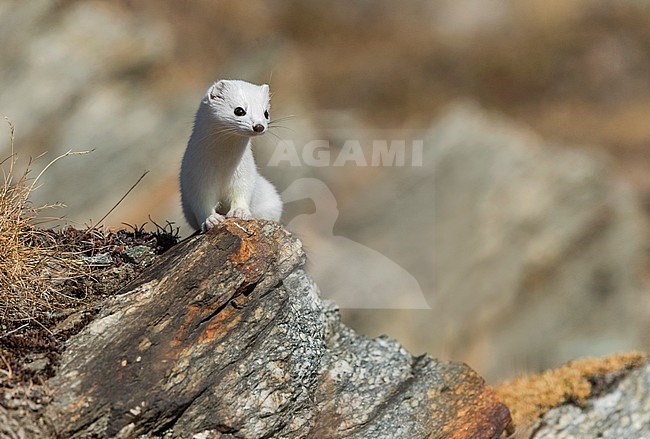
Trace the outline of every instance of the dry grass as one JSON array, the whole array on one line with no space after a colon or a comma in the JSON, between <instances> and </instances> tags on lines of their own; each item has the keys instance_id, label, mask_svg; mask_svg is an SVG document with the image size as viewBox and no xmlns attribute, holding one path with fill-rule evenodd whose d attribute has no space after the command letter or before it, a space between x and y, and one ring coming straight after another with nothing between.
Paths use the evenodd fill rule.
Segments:
<instances>
[{"instance_id":1,"label":"dry grass","mask_svg":"<svg viewBox=\"0 0 650 439\"><path fill-rule=\"evenodd\" d=\"M16 157L14 153L14 128L8 120L12 155L0 163L4 179L0 184L0 406L11 405L11 399L28 400L38 405L47 399L47 390L42 384L54 374L66 340L83 329L99 309L103 301L133 279L153 261L153 256L160 255L179 241L178 229L168 222L163 227L153 222L157 231L147 232L143 226L113 231L100 227L50 229L40 227L49 220L43 216L43 210L58 206L52 205L34 207L29 199L44 172L59 159L83 153L68 152L54 159L34 178L29 177L30 164L16 177ZM129 250L146 246L149 250L138 256Z\"/></svg>"},{"instance_id":2,"label":"dry grass","mask_svg":"<svg viewBox=\"0 0 650 439\"><path fill-rule=\"evenodd\" d=\"M39 178L29 179L29 166L15 178L14 129L9 121L12 155L2 162L3 181L0 187L0 322L16 322L34 320L44 313L61 308L74 299L65 294L66 281L86 275L86 265L79 255L73 252L62 251L53 236L36 227L37 215L44 209L57 206L53 205L34 207L30 201L30 196L37 184Z\"/></svg>"}]
</instances>

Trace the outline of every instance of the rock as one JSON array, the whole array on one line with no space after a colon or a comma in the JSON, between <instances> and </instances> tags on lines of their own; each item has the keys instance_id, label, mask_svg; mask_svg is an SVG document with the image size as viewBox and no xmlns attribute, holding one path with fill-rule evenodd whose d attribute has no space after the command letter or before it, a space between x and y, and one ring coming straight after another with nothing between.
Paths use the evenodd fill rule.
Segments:
<instances>
[{"instance_id":1,"label":"rock","mask_svg":"<svg viewBox=\"0 0 650 439\"><path fill-rule=\"evenodd\" d=\"M129 247L125 248L123 253L135 264L145 263L152 260L152 259L155 254L150 246L142 245L136 245L138 246Z\"/></svg>"},{"instance_id":2,"label":"rock","mask_svg":"<svg viewBox=\"0 0 650 439\"><path fill-rule=\"evenodd\" d=\"M86 262L92 265L110 265L114 263L109 253L101 253L91 256L83 256L82 259Z\"/></svg>"},{"instance_id":3,"label":"rock","mask_svg":"<svg viewBox=\"0 0 650 439\"><path fill-rule=\"evenodd\" d=\"M23 439L45 437L46 433L43 426L39 424L31 412L25 409L15 410L10 410L0 405L0 436L4 439Z\"/></svg>"},{"instance_id":4,"label":"rock","mask_svg":"<svg viewBox=\"0 0 650 439\"><path fill-rule=\"evenodd\" d=\"M572 361L556 369L546 371L538 375L524 376L499 384L496 388L497 394L511 409L518 439L527 438L536 439L601 438L617 439L622 438L639 438L650 437L650 415L647 409L650 405L650 367L645 356L636 352L601 358L591 358Z\"/></svg>"},{"instance_id":5,"label":"rock","mask_svg":"<svg viewBox=\"0 0 650 439\"><path fill-rule=\"evenodd\" d=\"M543 416L530 439L559 439L597 437L602 439L643 438L650 437L650 375L650 364L630 373L612 389L599 397L588 400L583 407L569 404L551 410Z\"/></svg>"},{"instance_id":6,"label":"rock","mask_svg":"<svg viewBox=\"0 0 650 439\"><path fill-rule=\"evenodd\" d=\"M3 389L0 395L2 402L0 405L0 437L4 439L20 439L43 438L50 437L50 431L43 416L40 416L43 406L48 400L48 390L39 385L26 386L9 389Z\"/></svg>"},{"instance_id":7,"label":"rock","mask_svg":"<svg viewBox=\"0 0 650 439\"><path fill-rule=\"evenodd\" d=\"M43 372L50 364L50 360L46 356L42 355L37 355L29 358L27 363L25 364L25 368L30 371L36 373Z\"/></svg>"},{"instance_id":8,"label":"rock","mask_svg":"<svg viewBox=\"0 0 650 439\"><path fill-rule=\"evenodd\" d=\"M66 437L137 437L193 437L313 437L348 438L385 437L498 438L510 420L507 408L498 402L493 391L470 367L425 356L413 357L397 342L386 337L371 340L342 325L335 304L320 300L316 286L302 268L305 259L300 242L274 222L228 220L208 234L195 237L172 248L134 282L104 306L97 319L69 341L56 376L46 383L56 394L44 413L56 435Z\"/></svg>"}]
</instances>

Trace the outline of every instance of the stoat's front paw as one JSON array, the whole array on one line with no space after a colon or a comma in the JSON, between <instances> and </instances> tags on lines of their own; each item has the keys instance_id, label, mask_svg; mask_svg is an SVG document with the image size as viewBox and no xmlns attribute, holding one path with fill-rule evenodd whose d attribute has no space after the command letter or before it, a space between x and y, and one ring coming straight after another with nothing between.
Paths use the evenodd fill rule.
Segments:
<instances>
[{"instance_id":1,"label":"stoat's front paw","mask_svg":"<svg viewBox=\"0 0 650 439\"><path fill-rule=\"evenodd\" d=\"M206 232L224 220L224 216L220 214L216 213L212 213L203 223L201 226L201 230L202 232Z\"/></svg>"},{"instance_id":2,"label":"stoat's front paw","mask_svg":"<svg viewBox=\"0 0 650 439\"><path fill-rule=\"evenodd\" d=\"M231 218L239 218L244 220L248 220L252 219L252 216L250 210L245 208L235 208L231 210L227 213L226 217Z\"/></svg>"}]
</instances>

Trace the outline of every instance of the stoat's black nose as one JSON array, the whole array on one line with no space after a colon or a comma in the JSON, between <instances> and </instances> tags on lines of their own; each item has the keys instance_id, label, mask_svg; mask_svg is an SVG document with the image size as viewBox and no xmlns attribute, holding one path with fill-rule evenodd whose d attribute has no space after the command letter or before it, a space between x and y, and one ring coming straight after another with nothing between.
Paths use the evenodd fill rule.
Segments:
<instances>
[{"instance_id":1,"label":"stoat's black nose","mask_svg":"<svg viewBox=\"0 0 650 439\"><path fill-rule=\"evenodd\" d=\"M264 127L262 124L257 124L253 126L253 130L258 133L263 132L265 128Z\"/></svg>"}]
</instances>

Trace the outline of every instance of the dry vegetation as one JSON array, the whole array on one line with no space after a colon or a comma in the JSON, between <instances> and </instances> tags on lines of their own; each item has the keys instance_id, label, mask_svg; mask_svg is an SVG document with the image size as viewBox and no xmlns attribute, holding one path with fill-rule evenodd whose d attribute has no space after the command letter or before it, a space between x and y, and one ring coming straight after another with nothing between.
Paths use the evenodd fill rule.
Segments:
<instances>
[{"instance_id":1,"label":"dry vegetation","mask_svg":"<svg viewBox=\"0 0 650 439\"><path fill-rule=\"evenodd\" d=\"M0 404L6 404L17 396L26 396L38 402L45 398L46 393L40 385L53 374L65 340L85 326L96 313L102 301L130 281L159 254L178 242L178 233L169 222L165 227L157 226L156 232L146 232L143 227L131 226L131 230L111 231L91 226L79 231L71 227L59 230L42 228L44 221L42 211L57 205L33 206L29 197L37 187L40 174L31 179L29 166L15 178L16 156L13 152L14 136L13 126L9 123L12 155L1 163L4 179L0 188ZM66 157L74 153L68 153L58 158Z\"/></svg>"},{"instance_id":2,"label":"dry vegetation","mask_svg":"<svg viewBox=\"0 0 650 439\"><path fill-rule=\"evenodd\" d=\"M550 370L537 375L524 376L503 382L495 388L500 400L510 409L514 425L520 427L532 424L544 414L551 409L567 403L584 404L587 398L596 396L623 376L629 370L642 366L646 361L645 355L638 352L633 352L599 359L590 358L572 361L556 369Z\"/></svg>"},{"instance_id":3,"label":"dry vegetation","mask_svg":"<svg viewBox=\"0 0 650 439\"><path fill-rule=\"evenodd\" d=\"M45 312L63 308L76 299L65 293L69 288L67 281L88 275L86 265L77 253L62 250L54 236L40 229L34 225L39 213L44 209L56 206L47 206L33 207L30 201L30 195L37 183L37 179L29 180L29 168L25 169L18 178L14 177L16 156L13 154L3 162L9 165L2 169L4 178L0 193L0 292L0 321L24 322L36 319ZM14 130L10 123L10 139L13 152Z\"/></svg>"}]
</instances>

